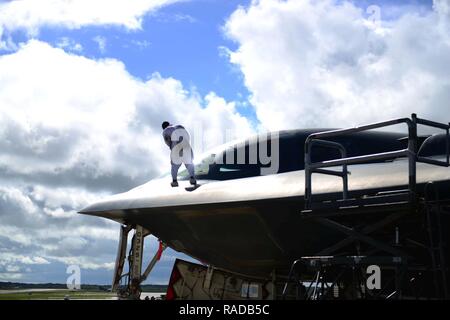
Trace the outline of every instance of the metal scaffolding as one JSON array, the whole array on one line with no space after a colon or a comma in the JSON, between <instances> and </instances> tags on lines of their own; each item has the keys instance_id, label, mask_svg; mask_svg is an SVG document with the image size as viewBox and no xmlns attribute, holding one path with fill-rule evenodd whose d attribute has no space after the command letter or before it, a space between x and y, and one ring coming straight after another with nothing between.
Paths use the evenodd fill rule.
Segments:
<instances>
[{"instance_id":1,"label":"metal scaffolding","mask_svg":"<svg viewBox=\"0 0 450 320\"><path fill-rule=\"evenodd\" d=\"M311 134L305 142L305 208L300 214L303 219L311 219L320 224L343 236L342 240L308 257L301 257L293 262L289 276L283 291L284 298L294 286L298 299L343 299L347 298L360 299L449 299L449 274L447 263L450 251L448 247L448 231L444 226L450 226L450 199L440 195L443 187L437 182L428 182L419 192L416 178L417 162L440 166L449 167L449 125L418 118L414 113L411 118L397 119L354 128ZM353 197L348 189L348 165L366 163L370 161L393 159L407 156L409 179L407 189L392 190ZM361 156L347 157L347 151L342 144L324 139L388 126L405 123L408 128L408 145L406 149ZM442 161L419 156L417 130L418 124L444 130L446 135L446 160ZM342 177L343 182L342 200L312 198L312 173ZM339 150L342 158L314 163L310 159L313 148L318 145ZM368 288L366 281L371 276L367 274L368 267L379 267L383 275L379 288ZM326 168L342 166L341 171Z\"/></svg>"}]
</instances>

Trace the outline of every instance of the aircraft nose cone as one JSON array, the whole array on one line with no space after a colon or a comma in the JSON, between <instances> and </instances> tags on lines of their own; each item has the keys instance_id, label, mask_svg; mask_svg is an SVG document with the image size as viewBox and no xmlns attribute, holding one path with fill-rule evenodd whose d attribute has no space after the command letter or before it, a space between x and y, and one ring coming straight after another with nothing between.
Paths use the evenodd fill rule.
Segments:
<instances>
[{"instance_id":1,"label":"aircraft nose cone","mask_svg":"<svg viewBox=\"0 0 450 320\"><path fill-rule=\"evenodd\" d=\"M87 214L93 212L97 211L96 210L96 203L92 204L91 204L85 207L78 211L77 212L77 213L82 214Z\"/></svg>"}]
</instances>

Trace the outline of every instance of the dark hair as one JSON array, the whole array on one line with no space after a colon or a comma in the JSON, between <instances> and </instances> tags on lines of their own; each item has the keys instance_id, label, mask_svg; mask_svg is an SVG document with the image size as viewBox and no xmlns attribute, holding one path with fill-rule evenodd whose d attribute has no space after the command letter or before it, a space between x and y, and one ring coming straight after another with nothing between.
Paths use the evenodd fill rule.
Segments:
<instances>
[{"instance_id":1,"label":"dark hair","mask_svg":"<svg viewBox=\"0 0 450 320\"><path fill-rule=\"evenodd\" d=\"M162 128L163 130L169 126L171 124L169 122L165 121L162 123Z\"/></svg>"}]
</instances>

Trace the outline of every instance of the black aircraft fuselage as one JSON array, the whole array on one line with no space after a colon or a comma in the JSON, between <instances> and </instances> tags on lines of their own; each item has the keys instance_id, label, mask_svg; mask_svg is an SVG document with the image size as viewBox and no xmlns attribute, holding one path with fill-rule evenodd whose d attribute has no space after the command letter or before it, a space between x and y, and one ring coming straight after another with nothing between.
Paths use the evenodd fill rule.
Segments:
<instances>
[{"instance_id":1,"label":"black aircraft fuselage","mask_svg":"<svg viewBox=\"0 0 450 320\"><path fill-rule=\"evenodd\" d=\"M280 274L286 274L293 260L303 256L313 255L343 239L344 235L311 219L303 219L300 214L304 207L305 174L304 169L304 146L306 138L312 133L326 131L326 129L294 130L277 132L278 142L267 136L256 136L206 155L195 168L200 187L190 192L185 189L189 184L186 172L179 172L180 187L174 189L170 185L170 176L159 178L124 193L112 196L85 208L80 213L103 217L125 224L141 225L172 248L213 266L240 274L268 277L274 270ZM408 160L401 158L384 161L376 161L349 166L349 190L352 198L396 189L407 188L408 180ZM404 149L407 142L402 134L390 132L372 131L342 136L331 140L341 143L346 149L349 157ZM419 193L427 181L435 181L445 190L450 190L450 169L417 163L417 180ZM317 199L336 199L342 196L342 179L314 174L313 196ZM252 148L257 144L256 151L264 141L272 153L275 142L279 144L278 170L275 174L261 175L261 169L271 165L260 161L249 161ZM420 152L432 157L442 157L442 137L433 136L424 141ZM340 158L338 151L317 147L311 155L314 162ZM364 218L352 217L354 225L362 225L371 222ZM238 154L245 154L245 163L239 163ZM226 161L227 153L232 154L231 161Z\"/></svg>"}]
</instances>

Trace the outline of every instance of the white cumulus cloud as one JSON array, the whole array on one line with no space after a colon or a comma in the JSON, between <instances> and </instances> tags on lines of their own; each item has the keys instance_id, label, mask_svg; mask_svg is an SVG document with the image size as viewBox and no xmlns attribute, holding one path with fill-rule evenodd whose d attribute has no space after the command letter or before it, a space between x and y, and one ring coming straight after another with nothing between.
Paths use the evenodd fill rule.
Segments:
<instances>
[{"instance_id":1,"label":"white cumulus cloud","mask_svg":"<svg viewBox=\"0 0 450 320\"><path fill-rule=\"evenodd\" d=\"M83 46L72 39L71 39L67 37L61 37L57 43L56 42L57 47L65 49L69 51L75 52L79 52L79 53L83 51Z\"/></svg>"},{"instance_id":2,"label":"white cumulus cloud","mask_svg":"<svg viewBox=\"0 0 450 320\"><path fill-rule=\"evenodd\" d=\"M105 53L106 49L107 41L105 37L99 36L97 36L92 39L98 46L98 48L101 53Z\"/></svg>"},{"instance_id":3,"label":"white cumulus cloud","mask_svg":"<svg viewBox=\"0 0 450 320\"><path fill-rule=\"evenodd\" d=\"M94 217L78 215L76 211L107 194L125 191L169 170L169 151L162 139L161 123L165 120L185 125L193 137L198 129L207 144L231 129L238 135L252 134L251 124L235 110L235 105L212 92L203 97L194 91L185 89L180 81L172 78L164 78L155 73L146 80L136 78L129 74L122 62L112 59L94 60L68 52L37 40L31 40L16 52L0 56L0 220L0 264L13 254L27 257L32 253L50 262L75 263L89 269L110 269L115 255L119 224ZM23 258L10 263L15 268L30 262L39 263L45 260Z\"/></svg>"},{"instance_id":4,"label":"white cumulus cloud","mask_svg":"<svg viewBox=\"0 0 450 320\"><path fill-rule=\"evenodd\" d=\"M72 29L80 28L85 26L116 25L122 26L128 29L140 29L143 15L180 0L74 0L14 0L10 1L0 2L0 29L12 30L23 29L31 33L36 33L42 26L60 26Z\"/></svg>"},{"instance_id":5,"label":"white cumulus cloud","mask_svg":"<svg viewBox=\"0 0 450 320\"><path fill-rule=\"evenodd\" d=\"M168 152L162 140L160 124L164 120L183 123L193 131L199 126L210 136L219 136L227 129L236 129L238 133L247 134L251 132L249 122L235 111L234 103L229 103L212 93L203 98L192 92L185 90L180 82L171 78L162 78L157 73L145 82L131 76L120 61L109 59L96 61L70 54L39 41L32 40L18 52L0 57L0 138L0 171L9 176L38 179L41 183L71 186L80 185L91 188L123 189L166 170Z\"/></svg>"},{"instance_id":6,"label":"white cumulus cloud","mask_svg":"<svg viewBox=\"0 0 450 320\"><path fill-rule=\"evenodd\" d=\"M263 127L274 129L319 126L340 127L383 120L394 117L407 116L414 111L421 116L445 121L449 121L450 81L450 55L449 0L434 0L434 7L425 12L421 9L415 12L410 8L396 19L374 23L364 8L360 8L351 2L331 0L314 0L296 1L262 0L252 2L248 8L241 7L232 14L225 26L225 33L239 44L237 50L229 52L230 61L238 66L242 72L247 87L251 93L251 102Z\"/></svg>"}]
</instances>

